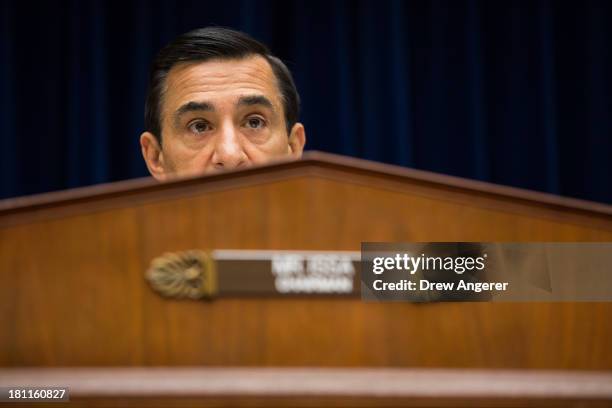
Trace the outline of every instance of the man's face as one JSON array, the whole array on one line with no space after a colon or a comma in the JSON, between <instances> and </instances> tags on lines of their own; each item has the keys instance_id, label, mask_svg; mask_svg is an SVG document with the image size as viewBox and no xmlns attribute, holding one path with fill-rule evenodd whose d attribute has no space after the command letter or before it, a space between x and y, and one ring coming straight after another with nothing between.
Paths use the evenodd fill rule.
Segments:
<instances>
[{"instance_id":1,"label":"man's face","mask_svg":"<svg viewBox=\"0 0 612 408\"><path fill-rule=\"evenodd\" d=\"M142 152L150 172L156 179L165 180L174 176L194 175L219 170L239 168L287 156L297 158L301 156L305 140L304 128L300 123L295 124L288 136L285 122L283 106L276 79L268 62L261 55L248 58L177 64L168 73L161 105L162 145L158 144L153 134L145 131L141 136Z\"/></svg>"}]
</instances>

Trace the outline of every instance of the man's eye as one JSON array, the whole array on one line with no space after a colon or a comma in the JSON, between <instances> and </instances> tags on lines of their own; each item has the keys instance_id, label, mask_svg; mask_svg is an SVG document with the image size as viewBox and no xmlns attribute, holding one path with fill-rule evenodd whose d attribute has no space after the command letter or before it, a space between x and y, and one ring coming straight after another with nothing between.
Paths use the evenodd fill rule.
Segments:
<instances>
[{"instance_id":1,"label":"man's eye","mask_svg":"<svg viewBox=\"0 0 612 408\"><path fill-rule=\"evenodd\" d=\"M210 124L207 122L202 121L198 121L189 125L189 130L194 133L202 133L206 131L210 130Z\"/></svg>"},{"instance_id":2,"label":"man's eye","mask_svg":"<svg viewBox=\"0 0 612 408\"><path fill-rule=\"evenodd\" d=\"M248 118L246 122L246 126L251 129L259 129L264 127L266 123L263 119L256 117L250 117L252 118Z\"/></svg>"}]
</instances>

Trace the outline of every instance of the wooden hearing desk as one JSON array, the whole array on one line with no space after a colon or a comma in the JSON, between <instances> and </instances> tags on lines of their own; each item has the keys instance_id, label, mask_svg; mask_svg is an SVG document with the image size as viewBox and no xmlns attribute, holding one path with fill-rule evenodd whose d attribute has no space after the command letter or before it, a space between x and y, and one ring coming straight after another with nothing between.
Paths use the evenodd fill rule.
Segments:
<instances>
[{"instance_id":1,"label":"wooden hearing desk","mask_svg":"<svg viewBox=\"0 0 612 408\"><path fill-rule=\"evenodd\" d=\"M190 249L359 250L361 241L612 241L612 208L607 206L320 153L307 153L302 160L160 184L146 179L7 200L0 202L0 363L3 383L26 368L32 380L46 373L40 367L52 368L157 367L243 368L298 367L304 370L336 367L348 370L430 369L529 370L582 370L597 375L612 369L612 303L362 303L359 298L325 297L223 297L209 301L171 300L156 295L142 277L152 259L164 253ZM599 402L610 390L610 384L603 393L573 396ZM181 399L170 392L166 405ZM439 404L435 398L421 404ZM440 380L441 396L446 385Z\"/></svg>"}]
</instances>

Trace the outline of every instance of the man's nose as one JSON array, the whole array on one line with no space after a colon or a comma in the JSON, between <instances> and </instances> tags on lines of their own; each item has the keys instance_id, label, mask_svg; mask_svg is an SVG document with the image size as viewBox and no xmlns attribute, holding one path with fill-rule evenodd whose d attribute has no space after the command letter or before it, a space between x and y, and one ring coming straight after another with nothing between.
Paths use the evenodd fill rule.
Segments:
<instances>
[{"instance_id":1,"label":"man's nose","mask_svg":"<svg viewBox=\"0 0 612 408\"><path fill-rule=\"evenodd\" d=\"M222 127L220 131L212 158L213 166L217 169L231 169L241 167L247 163L247 157L242 145L237 129L231 124L227 124Z\"/></svg>"}]
</instances>

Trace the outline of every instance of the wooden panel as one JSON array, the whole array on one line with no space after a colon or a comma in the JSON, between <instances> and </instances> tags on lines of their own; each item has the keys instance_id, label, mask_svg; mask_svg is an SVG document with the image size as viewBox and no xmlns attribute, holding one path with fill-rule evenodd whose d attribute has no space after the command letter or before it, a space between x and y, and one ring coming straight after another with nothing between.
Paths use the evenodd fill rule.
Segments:
<instances>
[{"instance_id":1,"label":"wooden panel","mask_svg":"<svg viewBox=\"0 0 612 408\"><path fill-rule=\"evenodd\" d=\"M52 406L94 406L98 407L117 406L181 406L428 406L496 407L557 406L608 406L612 400L612 375L608 373L590 373L567 371L556 372L491 370L329 369L226 369L190 369L151 368L115 369L60 369L0 370L0 385L28 384L32 387L48 387L55 386L69 389L71 402Z\"/></svg>"},{"instance_id":2,"label":"wooden panel","mask_svg":"<svg viewBox=\"0 0 612 408\"><path fill-rule=\"evenodd\" d=\"M134 366L141 365L348 366L612 369L612 355L606 348L612 341L612 303L494 303L394 304L363 303L359 300L313 298L271 299L225 299L209 302L175 301L158 298L147 286L142 276L150 261L164 252L196 248L358 250L362 241L612 241L612 221L608 207L519 195L432 180L331 164L296 163L156 186L149 183L134 189L50 200L22 207L6 205L0 216L0 325L0 366Z\"/></svg>"}]
</instances>

